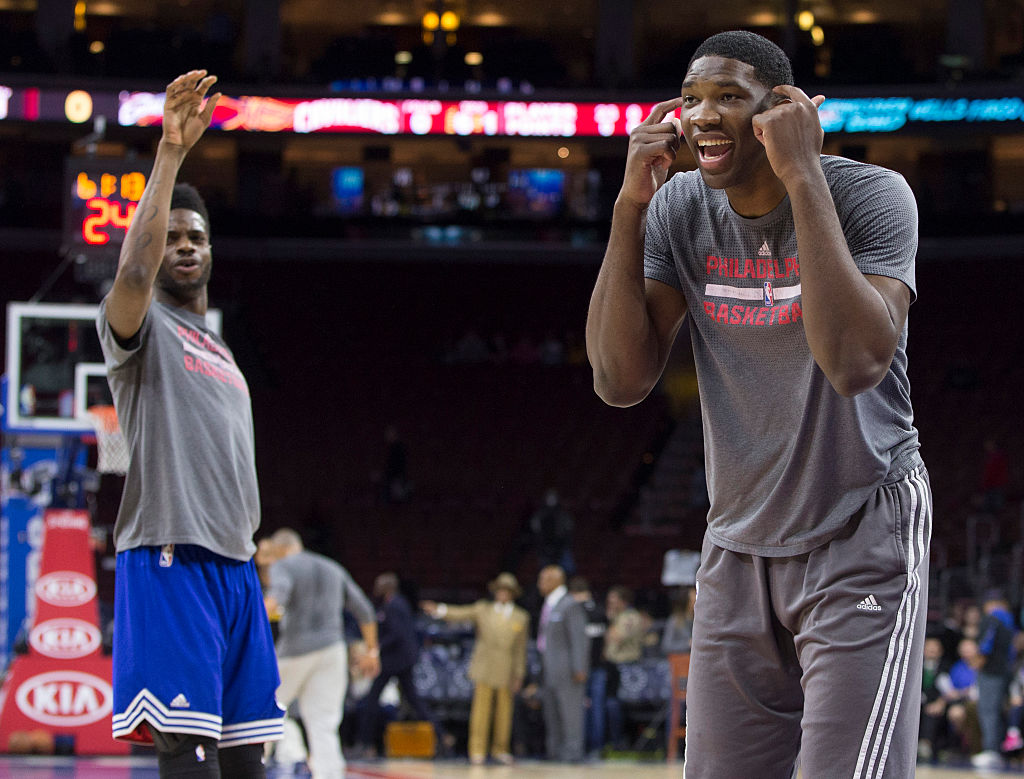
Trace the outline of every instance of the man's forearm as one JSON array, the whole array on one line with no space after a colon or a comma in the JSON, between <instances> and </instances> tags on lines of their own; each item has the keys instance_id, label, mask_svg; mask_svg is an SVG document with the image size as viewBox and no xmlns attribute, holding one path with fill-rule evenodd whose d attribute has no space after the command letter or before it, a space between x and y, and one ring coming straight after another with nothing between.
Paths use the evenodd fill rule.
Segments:
<instances>
[{"instance_id":1,"label":"man's forearm","mask_svg":"<svg viewBox=\"0 0 1024 779\"><path fill-rule=\"evenodd\" d=\"M814 174L794 185L788 184L797 238L800 265L801 301L806 338L815 360L838 392L850 396L873 386L880 380L892 359L899 333L885 300L857 267L850 252L824 174Z\"/></svg>"},{"instance_id":2,"label":"man's forearm","mask_svg":"<svg viewBox=\"0 0 1024 779\"><path fill-rule=\"evenodd\" d=\"M150 177L122 245L118 269L118 280L136 287L151 287L162 261L166 239L171 198L178 172L187 152L182 147L160 142Z\"/></svg>"},{"instance_id":3,"label":"man's forearm","mask_svg":"<svg viewBox=\"0 0 1024 779\"><path fill-rule=\"evenodd\" d=\"M658 346L647 308L643 267L643 245L647 211L620 199L615 205L609 242L590 303L586 331L587 353L594 370L595 389L605 401L614 405L630 405L643 399L656 379L659 364Z\"/></svg>"}]
</instances>

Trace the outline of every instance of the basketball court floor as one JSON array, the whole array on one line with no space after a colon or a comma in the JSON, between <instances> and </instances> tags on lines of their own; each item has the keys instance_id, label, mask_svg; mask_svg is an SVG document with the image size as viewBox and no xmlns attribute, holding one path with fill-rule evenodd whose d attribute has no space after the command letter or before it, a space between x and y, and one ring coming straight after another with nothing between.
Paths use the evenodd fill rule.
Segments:
<instances>
[{"instance_id":1,"label":"basketball court floor","mask_svg":"<svg viewBox=\"0 0 1024 779\"><path fill-rule=\"evenodd\" d=\"M431 761L393 760L367 763L351 762L347 768L346 779L515 779L519 777L547 779L682 779L682 764L607 761L582 765L563 765L534 761L524 761L512 766L471 766L465 761ZM155 759L147 757L111 758L16 757L0 755L0 779L156 779L158 775ZM964 779L969 777L1024 776L1022 771L975 771L969 768L935 768L922 766L917 769L916 779ZM268 773L268 779L290 779L294 777L308 777L309 773L296 773L272 769Z\"/></svg>"}]
</instances>

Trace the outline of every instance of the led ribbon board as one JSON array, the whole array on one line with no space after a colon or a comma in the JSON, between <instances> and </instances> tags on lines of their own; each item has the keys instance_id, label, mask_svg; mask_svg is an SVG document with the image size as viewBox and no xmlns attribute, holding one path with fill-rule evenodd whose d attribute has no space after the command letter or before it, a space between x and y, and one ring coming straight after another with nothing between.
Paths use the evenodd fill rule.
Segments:
<instances>
[{"instance_id":1,"label":"led ribbon board","mask_svg":"<svg viewBox=\"0 0 1024 779\"><path fill-rule=\"evenodd\" d=\"M558 138L624 136L649 114L656 102L588 102L527 100L437 99L422 97L379 98L350 92L304 98L224 94L213 115L213 128L226 131L318 133L352 133L394 135L543 137ZM911 129L926 132L938 125L1018 131L1024 126L1024 96L1010 88L1004 94L961 91L939 95L920 90L911 95L882 96L860 95L847 90L829 96L819 111L823 126L828 133L887 133ZM161 124L164 94L160 92L66 89L9 86L0 83L0 121L85 122L97 115L115 117L122 126L139 128Z\"/></svg>"}]
</instances>

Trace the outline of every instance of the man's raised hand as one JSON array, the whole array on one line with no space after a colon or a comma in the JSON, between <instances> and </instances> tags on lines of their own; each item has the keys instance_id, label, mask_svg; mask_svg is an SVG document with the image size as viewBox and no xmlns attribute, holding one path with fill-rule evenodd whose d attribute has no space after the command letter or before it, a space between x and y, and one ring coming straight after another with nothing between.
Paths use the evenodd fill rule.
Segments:
<instances>
[{"instance_id":1,"label":"man's raised hand","mask_svg":"<svg viewBox=\"0 0 1024 779\"><path fill-rule=\"evenodd\" d=\"M822 94L811 98L799 88L791 85L778 85L773 90L779 102L767 110L753 117L752 122L755 136L765 147L768 159L776 175L785 183L788 178L800 175L812 167L820 168L820 157L824 134L818 115L818 109L825 99Z\"/></svg>"},{"instance_id":2,"label":"man's raised hand","mask_svg":"<svg viewBox=\"0 0 1024 779\"><path fill-rule=\"evenodd\" d=\"M168 85L165 98L163 124L163 142L182 147L186 152L196 143L210 124L214 110L221 94L217 93L205 100L208 90L217 80L216 76L208 75L206 70L194 70L180 76Z\"/></svg>"},{"instance_id":3,"label":"man's raised hand","mask_svg":"<svg viewBox=\"0 0 1024 779\"><path fill-rule=\"evenodd\" d=\"M647 206L655 193L665 182L669 169L674 162L680 146L681 122L676 116L669 116L682 105L682 96L656 104L648 117L633 129L630 135L626 169L620 196L642 208Z\"/></svg>"}]
</instances>

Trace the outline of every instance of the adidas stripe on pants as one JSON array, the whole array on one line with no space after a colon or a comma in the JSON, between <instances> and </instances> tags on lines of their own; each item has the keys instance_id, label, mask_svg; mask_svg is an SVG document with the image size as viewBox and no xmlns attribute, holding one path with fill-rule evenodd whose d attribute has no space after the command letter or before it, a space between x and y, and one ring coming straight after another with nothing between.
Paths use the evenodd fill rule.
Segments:
<instances>
[{"instance_id":1,"label":"adidas stripe on pants","mask_svg":"<svg viewBox=\"0 0 1024 779\"><path fill-rule=\"evenodd\" d=\"M902 779L915 776L931 524L931 493L926 471L922 465L896 482L882 485L829 543L796 557L768 558L727 551L705 540L700 567L687 700L686 779L791 779L799 766L805 778Z\"/></svg>"}]
</instances>

